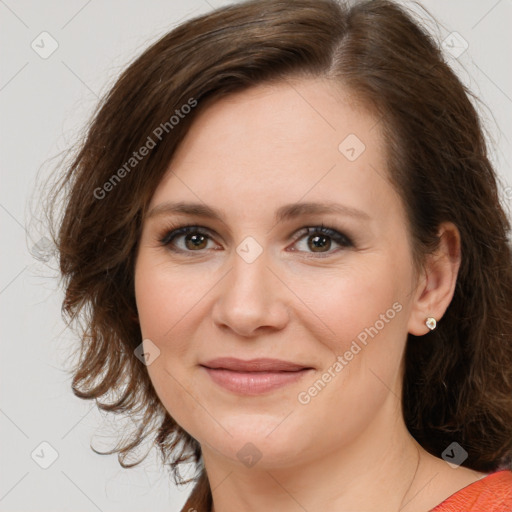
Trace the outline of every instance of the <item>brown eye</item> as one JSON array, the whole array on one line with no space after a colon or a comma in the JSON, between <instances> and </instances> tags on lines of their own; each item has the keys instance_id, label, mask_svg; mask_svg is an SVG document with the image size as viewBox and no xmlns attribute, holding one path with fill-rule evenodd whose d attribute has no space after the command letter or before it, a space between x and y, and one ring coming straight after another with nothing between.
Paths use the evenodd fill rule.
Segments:
<instances>
[{"instance_id":1,"label":"brown eye","mask_svg":"<svg viewBox=\"0 0 512 512\"><path fill-rule=\"evenodd\" d=\"M200 249L205 248L207 244L207 236L200 234L187 234L184 239L186 247L191 250Z\"/></svg>"},{"instance_id":2,"label":"brown eye","mask_svg":"<svg viewBox=\"0 0 512 512\"><path fill-rule=\"evenodd\" d=\"M331 251L333 243L345 248L351 247L355 246L348 237L336 230L324 226L308 227L300 233L303 236L299 236L295 244L299 244L304 240L306 241L305 248L298 250L301 252L312 253L329 255L339 251Z\"/></svg>"},{"instance_id":3,"label":"brown eye","mask_svg":"<svg viewBox=\"0 0 512 512\"><path fill-rule=\"evenodd\" d=\"M200 252L203 250L208 248L208 241L212 241L210 235L198 227L196 226L185 226L180 228L168 231L166 233L160 240L161 245L168 247L171 250L178 252Z\"/></svg>"},{"instance_id":4,"label":"brown eye","mask_svg":"<svg viewBox=\"0 0 512 512\"><path fill-rule=\"evenodd\" d=\"M316 235L308 237L308 247L314 252L324 252L324 249L329 250L331 246L331 241L329 237L324 235Z\"/></svg>"}]
</instances>

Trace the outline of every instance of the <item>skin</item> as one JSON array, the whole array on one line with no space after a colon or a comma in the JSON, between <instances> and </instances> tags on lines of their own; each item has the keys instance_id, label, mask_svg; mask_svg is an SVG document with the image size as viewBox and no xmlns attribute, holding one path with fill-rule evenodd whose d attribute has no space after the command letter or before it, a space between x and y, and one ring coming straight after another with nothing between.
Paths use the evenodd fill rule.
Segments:
<instances>
[{"instance_id":1,"label":"skin","mask_svg":"<svg viewBox=\"0 0 512 512\"><path fill-rule=\"evenodd\" d=\"M460 239L456 227L448 223L439 226L441 242L438 252L426 260L424 268L415 272L403 203L387 178L382 138L378 120L355 104L347 92L328 80L303 78L254 87L212 103L195 120L152 198L144 224L135 269L136 298L145 349L161 351L147 368L157 394L170 415L200 443L213 494L215 512L279 510L285 512L309 510L340 511L428 511L450 495L485 475L462 467L452 468L441 458L425 452L406 430L401 409L402 360L408 332L420 336L428 332L424 319L430 316L440 319L451 301L460 262ZM298 382L258 396L237 395L217 386L199 364L223 355L241 358L272 357L312 366L314 370ZM398 302L400 309L307 405L299 402L298 394L310 388L350 347L353 341ZM284 204L304 202L333 202L361 211L365 218L339 214L310 214L275 223L274 212ZM197 202L222 210L222 220L165 212L160 205L174 201ZM160 240L168 231L188 223L201 226L209 235L199 249L183 234L166 247ZM354 245L340 245L330 237L319 250L311 242L317 233L303 235L302 229L323 224L348 236ZM365 144L365 150L352 162L337 147L351 133ZM263 251L249 264L235 249L250 235ZM251 468L236 454L250 442L262 456Z\"/></svg>"}]
</instances>

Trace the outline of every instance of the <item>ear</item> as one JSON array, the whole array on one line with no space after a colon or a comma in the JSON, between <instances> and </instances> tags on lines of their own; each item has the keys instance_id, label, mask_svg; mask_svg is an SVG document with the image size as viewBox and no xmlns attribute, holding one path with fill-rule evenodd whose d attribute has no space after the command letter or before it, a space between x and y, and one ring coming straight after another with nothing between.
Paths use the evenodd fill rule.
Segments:
<instances>
[{"instance_id":1,"label":"ear","mask_svg":"<svg viewBox=\"0 0 512 512\"><path fill-rule=\"evenodd\" d=\"M428 317L432 317L439 321L443 316L453 297L461 259L460 233L456 226L450 222L440 224L438 232L439 247L433 254L427 255L424 265L420 273L414 293L414 299L409 319L408 332L419 337L431 331L424 323Z\"/></svg>"}]
</instances>

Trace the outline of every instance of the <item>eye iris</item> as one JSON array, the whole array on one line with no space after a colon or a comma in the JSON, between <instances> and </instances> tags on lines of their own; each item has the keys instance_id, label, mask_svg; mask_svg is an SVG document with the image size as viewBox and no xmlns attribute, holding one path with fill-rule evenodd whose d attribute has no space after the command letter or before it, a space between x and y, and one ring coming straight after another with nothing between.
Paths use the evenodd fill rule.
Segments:
<instances>
[{"instance_id":1,"label":"eye iris","mask_svg":"<svg viewBox=\"0 0 512 512\"><path fill-rule=\"evenodd\" d=\"M185 238L185 243L188 249L199 249L203 248L206 244L206 236L199 234L188 234ZM189 245L189 242L193 243L191 244L193 245Z\"/></svg>"},{"instance_id":2,"label":"eye iris","mask_svg":"<svg viewBox=\"0 0 512 512\"><path fill-rule=\"evenodd\" d=\"M313 252L322 252L324 251L319 251L316 249L324 249L329 250L331 245L331 242L329 237L328 236L320 235L315 235L310 237L309 236L309 240L313 243L308 243L309 248L313 250ZM327 244L327 248L326 246L325 244Z\"/></svg>"}]
</instances>

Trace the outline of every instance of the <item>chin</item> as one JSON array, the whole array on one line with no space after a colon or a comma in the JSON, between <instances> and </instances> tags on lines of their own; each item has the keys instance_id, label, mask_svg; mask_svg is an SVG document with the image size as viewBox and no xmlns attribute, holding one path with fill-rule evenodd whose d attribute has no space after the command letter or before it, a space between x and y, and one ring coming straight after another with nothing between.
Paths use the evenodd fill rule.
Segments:
<instances>
[{"instance_id":1,"label":"chin","mask_svg":"<svg viewBox=\"0 0 512 512\"><path fill-rule=\"evenodd\" d=\"M202 446L206 446L236 463L248 467L256 466L260 469L280 468L297 465L296 457L300 455L306 447L300 445L301 436L299 431L294 434L288 429L281 430L281 426L276 429L277 422L270 428L265 424L256 423L248 418L247 425L238 421L236 427L230 428L228 424L221 421L222 425L228 430L229 434L220 427L216 431L217 435L214 437L206 435L203 439L198 439Z\"/></svg>"}]
</instances>

